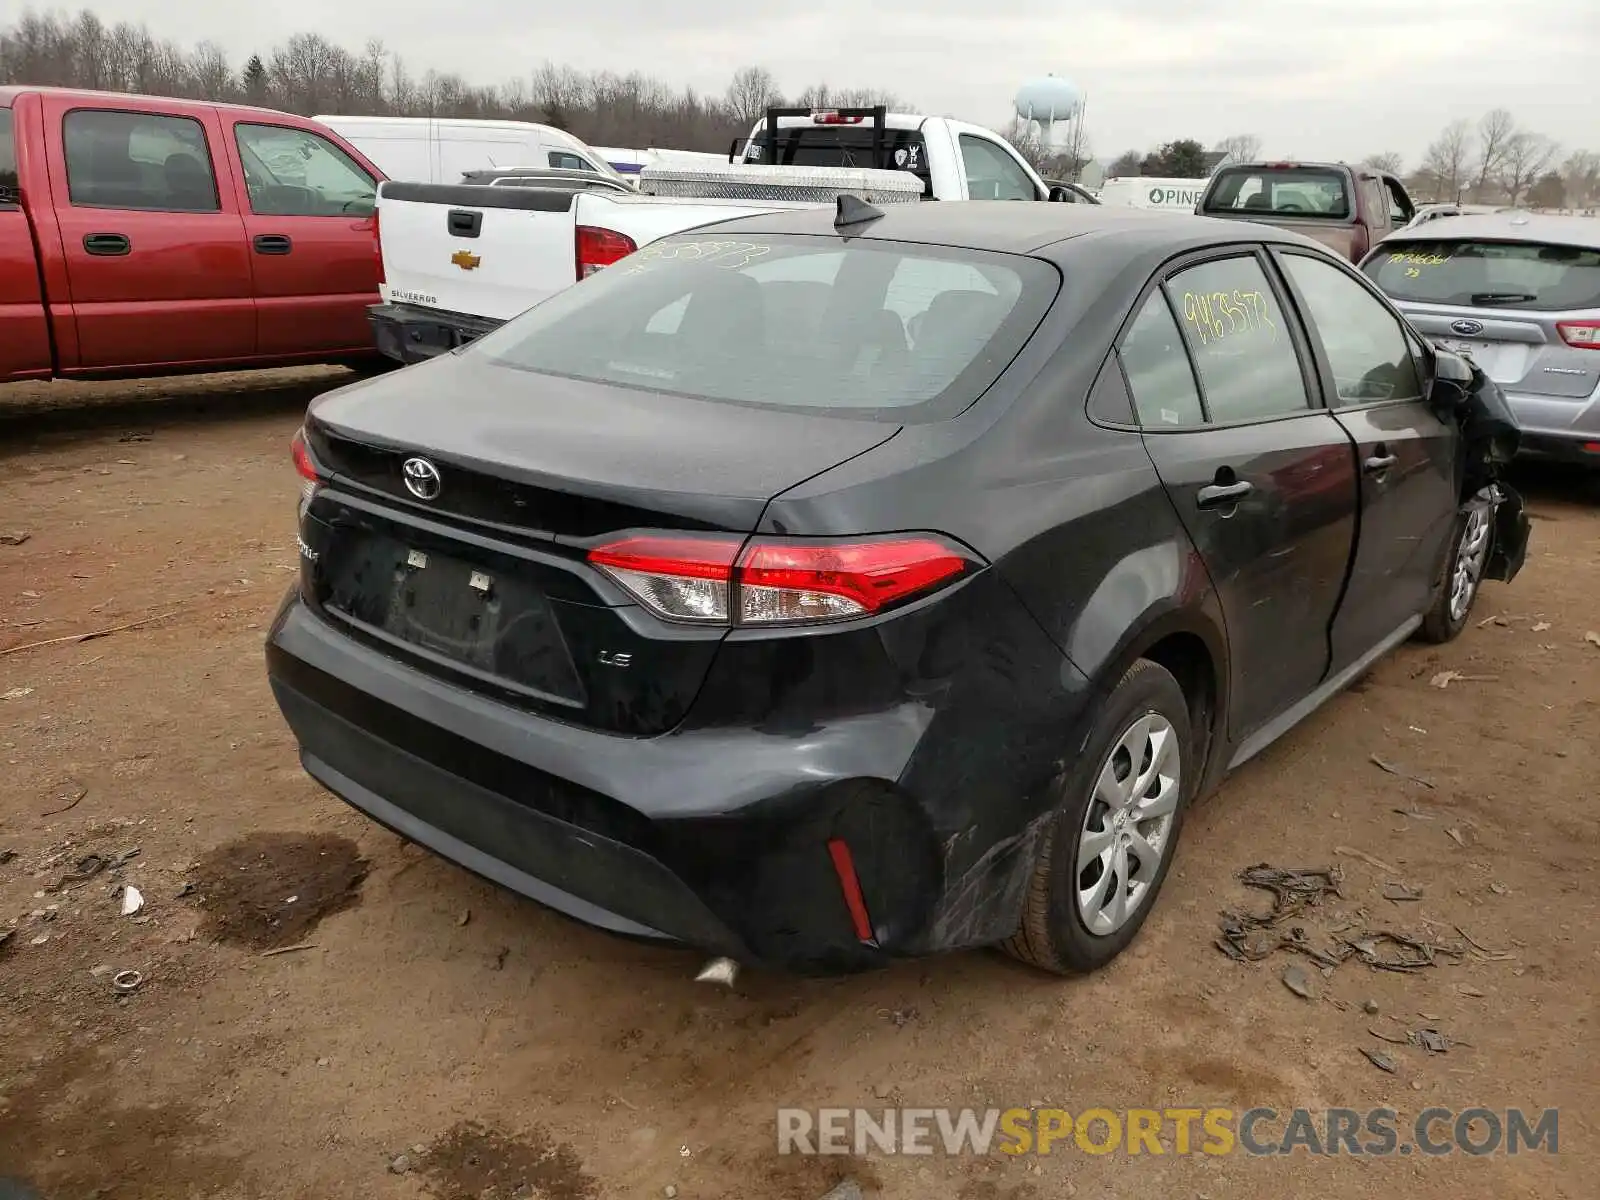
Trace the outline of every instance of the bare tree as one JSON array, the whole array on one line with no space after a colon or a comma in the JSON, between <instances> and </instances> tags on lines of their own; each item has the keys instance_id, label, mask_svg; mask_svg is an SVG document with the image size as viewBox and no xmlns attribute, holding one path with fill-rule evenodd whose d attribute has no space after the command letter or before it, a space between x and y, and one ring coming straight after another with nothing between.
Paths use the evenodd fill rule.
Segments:
<instances>
[{"instance_id":1,"label":"bare tree","mask_svg":"<svg viewBox=\"0 0 1600 1200\"><path fill-rule=\"evenodd\" d=\"M1116 158L1107 169L1107 178L1118 178L1137 177L1141 172L1142 164L1145 156L1143 152L1136 150L1128 150Z\"/></svg>"},{"instance_id":2,"label":"bare tree","mask_svg":"<svg viewBox=\"0 0 1600 1200\"><path fill-rule=\"evenodd\" d=\"M1490 185L1496 181L1502 171L1510 144L1517 136L1517 128L1514 116L1505 108L1496 108L1485 114L1480 120L1478 127L1478 161L1474 192L1480 201L1485 200Z\"/></svg>"},{"instance_id":3,"label":"bare tree","mask_svg":"<svg viewBox=\"0 0 1600 1200\"><path fill-rule=\"evenodd\" d=\"M1557 144L1541 134L1524 131L1515 134L1506 145L1500 179L1510 204L1516 205L1526 191L1549 170L1559 151Z\"/></svg>"},{"instance_id":4,"label":"bare tree","mask_svg":"<svg viewBox=\"0 0 1600 1200\"><path fill-rule=\"evenodd\" d=\"M1566 189L1566 198L1573 207L1583 208L1600 199L1600 154L1591 151L1581 150L1570 155L1561 170Z\"/></svg>"},{"instance_id":5,"label":"bare tree","mask_svg":"<svg viewBox=\"0 0 1600 1200\"><path fill-rule=\"evenodd\" d=\"M1473 153L1474 135L1466 121L1456 121L1445 128L1424 153L1423 168L1437 182L1442 198L1452 201L1459 201L1467 178Z\"/></svg>"},{"instance_id":6,"label":"bare tree","mask_svg":"<svg viewBox=\"0 0 1600 1200\"><path fill-rule=\"evenodd\" d=\"M781 104L781 95L771 74L765 67L749 66L736 72L726 92L725 103L730 113L742 126L749 128L764 115L767 108Z\"/></svg>"},{"instance_id":7,"label":"bare tree","mask_svg":"<svg viewBox=\"0 0 1600 1200\"><path fill-rule=\"evenodd\" d=\"M1397 152L1389 151L1370 155L1362 160L1362 165L1382 173L1398 176L1403 173L1404 165L1403 157Z\"/></svg>"},{"instance_id":8,"label":"bare tree","mask_svg":"<svg viewBox=\"0 0 1600 1200\"><path fill-rule=\"evenodd\" d=\"M1235 162L1251 162L1257 159L1261 151L1261 139L1253 134L1238 134L1223 139L1214 146L1214 151L1224 153Z\"/></svg>"},{"instance_id":9,"label":"bare tree","mask_svg":"<svg viewBox=\"0 0 1600 1200\"><path fill-rule=\"evenodd\" d=\"M352 114L436 115L546 121L594 143L724 151L781 92L769 71L749 66L737 74L724 95L710 97L639 74L587 73L547 62L528 77L497 86L473 84L456 75L429 71L416 73L375 39L356 50L340 46L315 33L297 32L234 65L216 45L204 42L190 51L153 35L147 27L126 22L110 27L88 9L73 16L23 11L20 17L0 20L0 82L104 89L245 102L307 114L329 111ZM814 104L907 106L882 90L841 88L823 83L807 90L807 102Z\"/></svg>"}]
</instances>

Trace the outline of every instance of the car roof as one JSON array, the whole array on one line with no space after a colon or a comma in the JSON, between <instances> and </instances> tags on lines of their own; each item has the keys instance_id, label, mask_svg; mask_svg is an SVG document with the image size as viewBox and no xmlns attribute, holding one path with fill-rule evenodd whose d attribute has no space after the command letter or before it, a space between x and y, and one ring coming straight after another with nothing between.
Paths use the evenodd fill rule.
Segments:
<instances>
[{"instance_id":1,"label":"car roof","mask_svg":"<svg viewBox=\"0 0 1600 1200\"><path fill-rule=\"evenodd\" d=\"M1385 237L1379 246L1396 241L1433 241L1443 239L1482 240L1551 243L1600 250L1600 219L1514 210L1505 212L1471 213L1441 217L1414 228L1409 226Z\"/></svg>"},{"instance_id":2,"label":"car roof","mask_svg":"<svg viewBox=\"0 0 1600 1200\"><path fill-rule=\"evenodd\" d=\"M1003 253L1029 254L1056 260L1074 256L1084 244L1114 241L1127 253L1167 250L1174 253L1201 246L1270 242L1322 248L1306 236L1263 224L1117 206L1015 201L970 201L958 203L924 202L882 205L883 217L848 235L865 239L908 242ZM715 229L755 234L840 236L834 225L833 207L780 211L718 223Z\"/></svg>"},{"instance_id":3,"label":"car roof","mask_svg":"<svg viewBox=\"0 0 1600 1200\"><path fill-rule=\"evenodd\" d=\"M127 102L134 111L148 110L157 114L161 111L157 106L192 109L212 109L220 112L256 115L268 115L310 125L314 120L280 110L245 104L189 98L41 85L0 85L0 102L8 106L24 94L82 100Z\"/></svg>"}]
</instances>

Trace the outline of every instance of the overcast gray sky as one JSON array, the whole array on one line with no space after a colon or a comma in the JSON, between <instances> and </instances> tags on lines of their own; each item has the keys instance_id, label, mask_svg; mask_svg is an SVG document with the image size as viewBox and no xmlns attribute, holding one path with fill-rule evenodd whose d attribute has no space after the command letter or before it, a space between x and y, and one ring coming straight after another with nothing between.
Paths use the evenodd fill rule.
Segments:
<instances>
[{"instance_id":1,"label":"overcast gray sky","mask_svg":"<svg viewBox=\"0 0 1600 1200\"><path fill-rule=\"evenodd\" d=\"M1069 77L1087 93L1086 131L1097 156L1191 135L1210 145L1231 133L1256 133L1270 155L1352 159L1387 149L1402 152L1411 166L1444 124L1498 106L1567 147L1600 148L1600 0L1056 0L584 0L462 0L446 6L431 0L101 0L90 6L108 23L129 18L186 43L210 37L240 59L298 30L314 30L355 50L376 35L417 73L432 66L485 84L528 73L546 58L588 70L635 71L718 93L739 66L760 63L792 92L811 82L887 88L927 111L999 126L1020 82L1048 72Z\"/></svg>"}]
</instances>

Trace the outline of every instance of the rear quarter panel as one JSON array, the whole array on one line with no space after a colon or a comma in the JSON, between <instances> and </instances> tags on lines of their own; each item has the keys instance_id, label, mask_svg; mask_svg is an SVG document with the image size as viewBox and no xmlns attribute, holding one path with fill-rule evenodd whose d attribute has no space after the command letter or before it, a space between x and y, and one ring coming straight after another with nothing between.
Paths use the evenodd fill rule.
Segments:
<instances>
[{"instance_id":1,"label":"rear quarter panel","mask_svg":"<svg viewBox=\"0 0 1600 1200\"><path fill-rule=\"evenodd\" d=\"M758 528L773 534L932 530L958 538L983 554L1018 617L996 604L992 622L972 624L961 649L967 670L957 673L935 711L949 737L924 739L899 781L939 814L982 813L983 837L950 837L944 869L952 898L940 937L956 945L979 930L998 938L1015 929L1014 885L1029 866L1035 837L1056 802L1055 784L1090 735L1097 696L1112 689L1130 664L1164 635L1181 632L1201 641L1214 665L1213 700L1226 704L1226 636L1211 582L1167 498L1137 431L1096 426L1085 416L1085 401L1132 296L1097 307L1094 296L1124 294L1128 283L1084 277L1075 303L1057 305L1026 349L983 399L954 420L905 427L890 441L775 498ZM963 885L1003 897L989 913L959 911ZM998 664L1012 664L1008 688L981 686ZM947 757L946 743L963 747L956 758ZM1134 288L1148 276L1135 270Z\"/></svg>"}]
</instances>

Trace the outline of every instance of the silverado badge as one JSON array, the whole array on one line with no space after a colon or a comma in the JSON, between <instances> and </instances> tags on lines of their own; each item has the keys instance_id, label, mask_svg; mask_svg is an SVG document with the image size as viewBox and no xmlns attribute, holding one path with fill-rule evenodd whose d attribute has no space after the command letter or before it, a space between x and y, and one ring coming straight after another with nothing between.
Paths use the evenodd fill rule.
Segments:
<instances>
[{"instance_id":1,"label":"silverado badge","mask_svg":"<svg viewBox=\"0 0 1600 1200\"><path fill-rule=\"evenodd\" d=\"M452 263L464 270L476 269L481 263L481 257L466 250L459 250L451 256Z\"/></svg>"}]
</instances>

